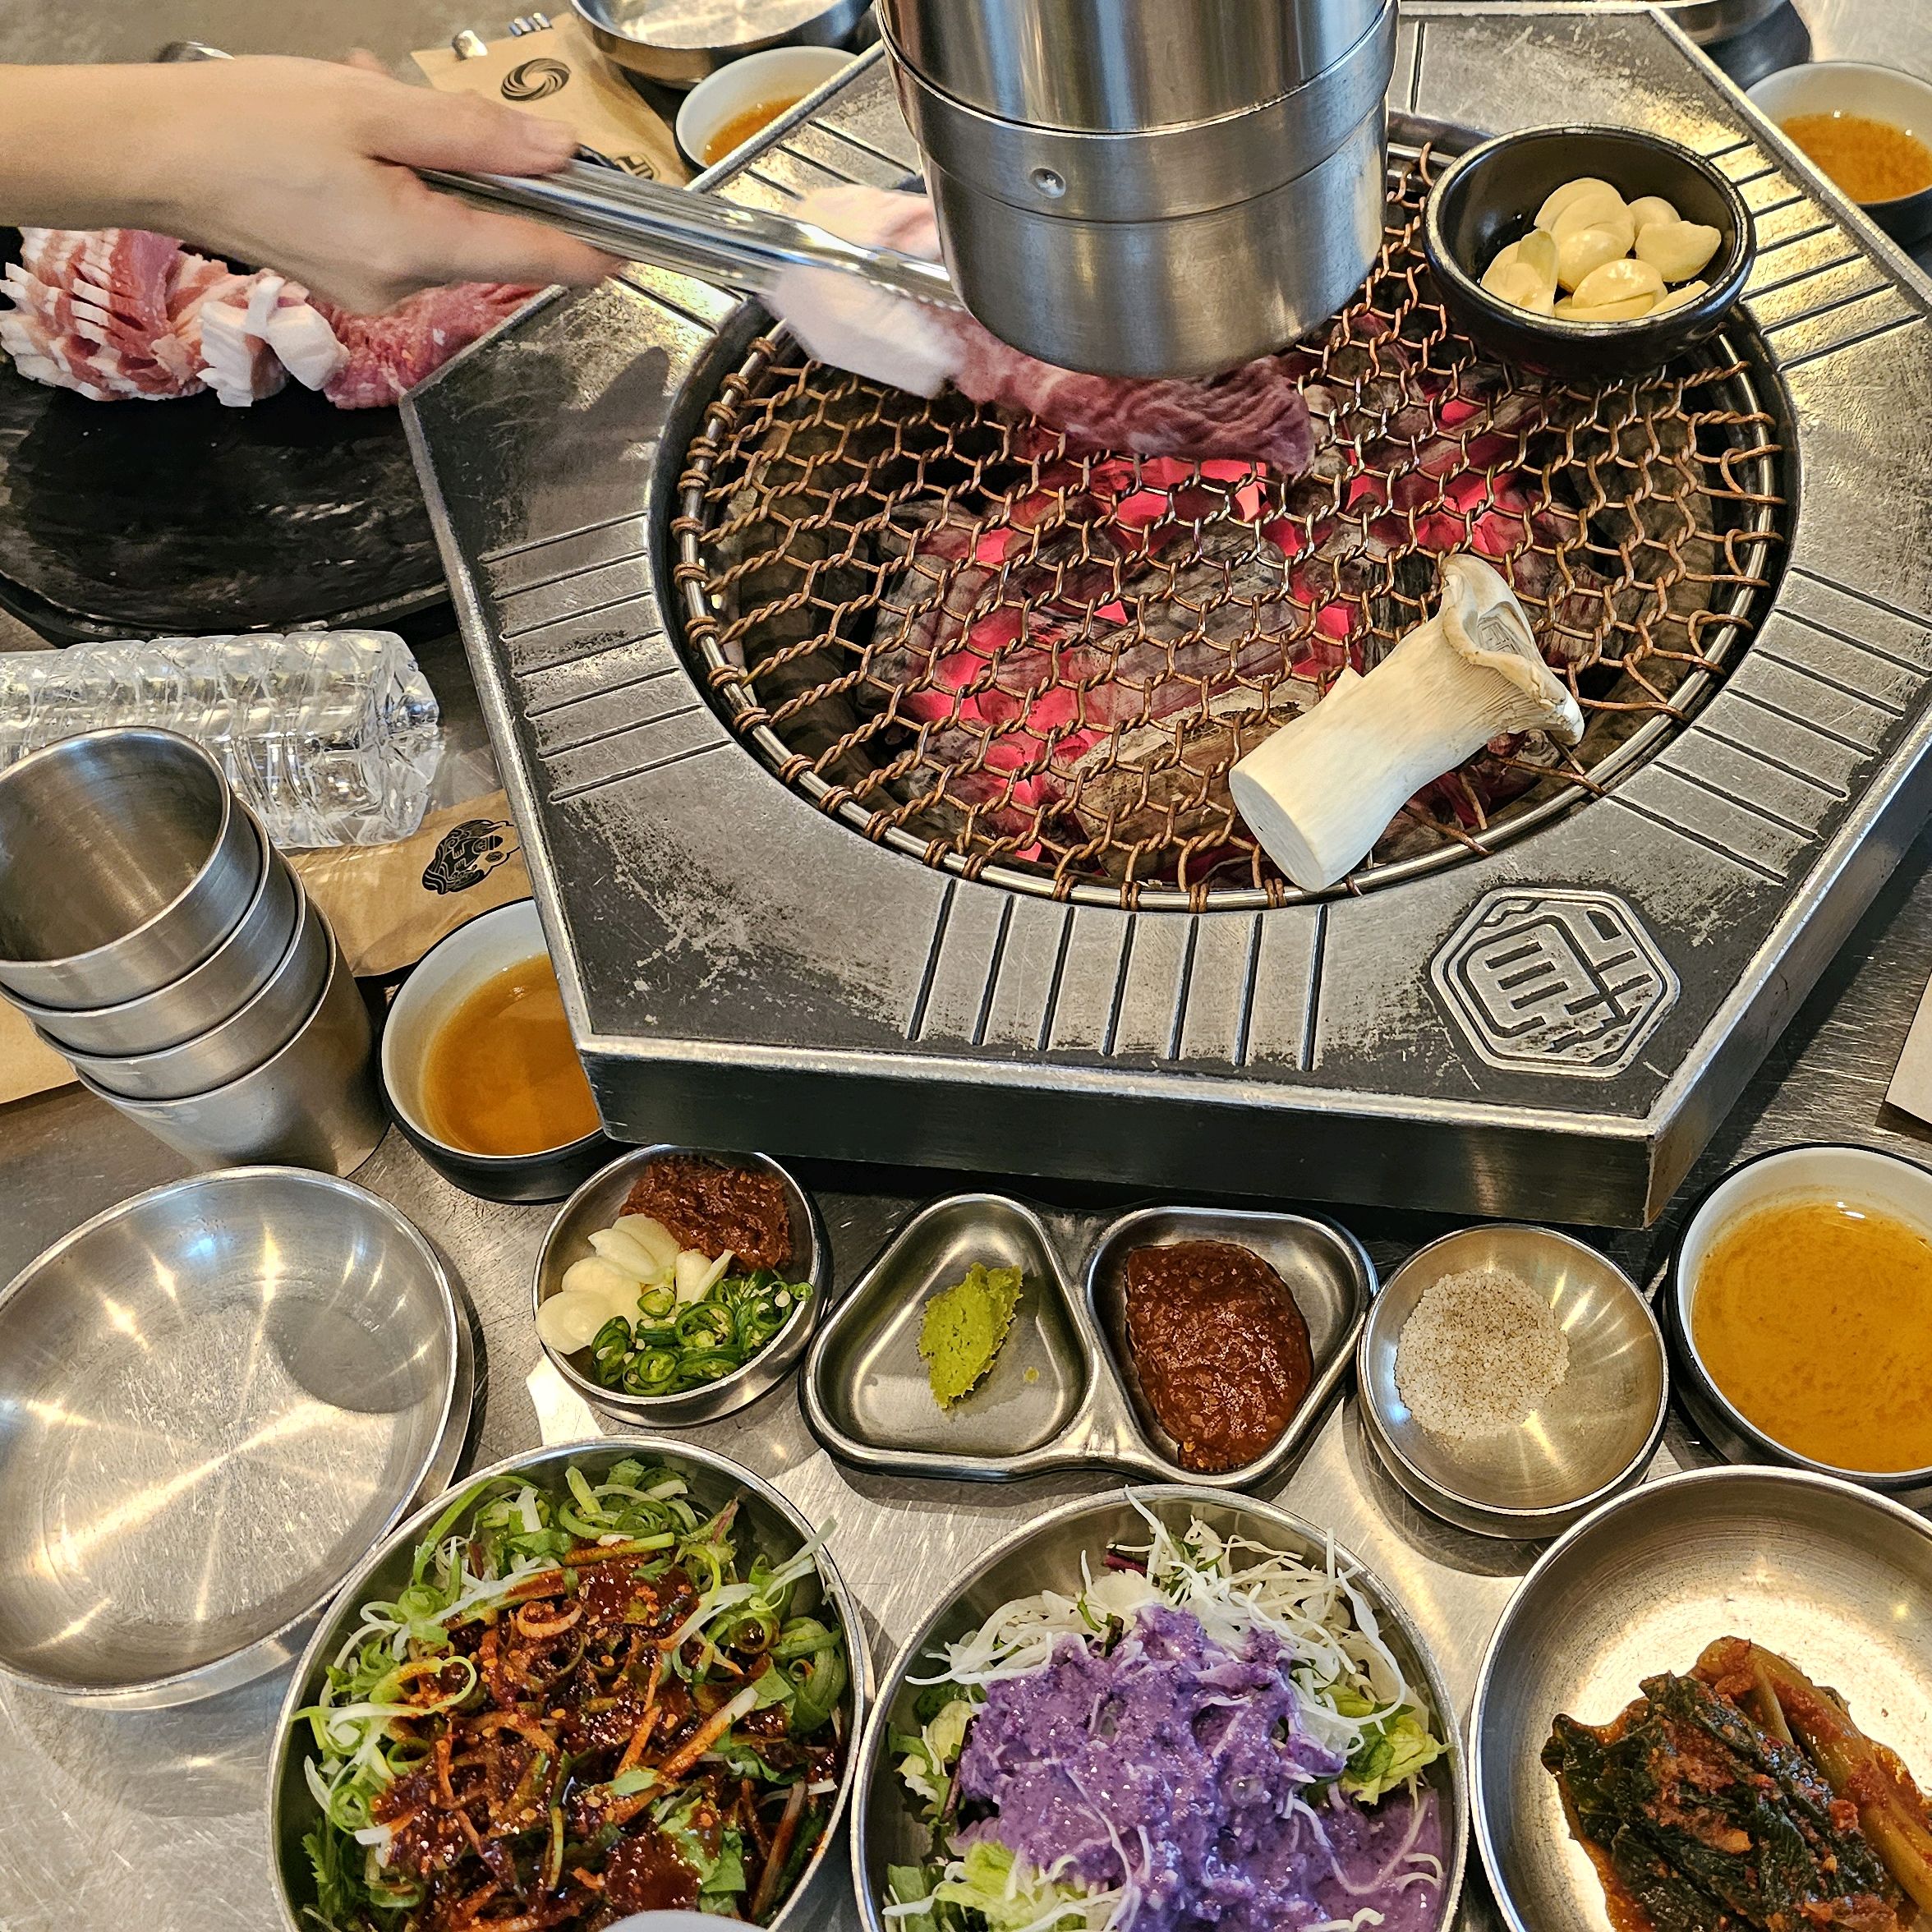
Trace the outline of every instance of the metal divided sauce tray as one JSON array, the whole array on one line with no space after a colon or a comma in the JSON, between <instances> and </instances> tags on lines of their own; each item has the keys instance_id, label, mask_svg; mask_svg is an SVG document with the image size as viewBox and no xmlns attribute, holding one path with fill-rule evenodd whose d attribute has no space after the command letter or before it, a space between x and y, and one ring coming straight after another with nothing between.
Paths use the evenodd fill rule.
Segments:
<instances>
[{"instance_id":1,"label":"metal divided sauce tray","mask_svg":"<svg viewBox=\"0 0 1932 1932\"><path fill-rule=\"evenodd\" d=\"M1001 1194L967 1194L935 1199L907 1221L825 1320L811 1347L800 1388L809 1427L833 1456L862 1470L955 1480L1002 1481L1097 1468L1226 1489L1264 1486L1283 1477L1304 1450L1344 1378L1378 1281L1372 1261L1355 1238L1327 1221L1293 1213L1163 1206L1140 1208L1112 1221L1085 1249L1080 1289L1073 1287L1064 1240L1033 1206ZM1125 1257L1135 1249L1187 1239L1238 1243L1264 1258L1288 1284L1308 1323L1314 1373L1308 1394L1267 1455L1242 1467L1211 1474L1184 1469L1143 1395L1126 1339L1123 1295ZM983 1382L949 1414L937 1407L916 1343L926 1300L961 1278L973 1263L1022 1270L1026 1284L1010 1333Z\"/></svg>"}]
</instances>

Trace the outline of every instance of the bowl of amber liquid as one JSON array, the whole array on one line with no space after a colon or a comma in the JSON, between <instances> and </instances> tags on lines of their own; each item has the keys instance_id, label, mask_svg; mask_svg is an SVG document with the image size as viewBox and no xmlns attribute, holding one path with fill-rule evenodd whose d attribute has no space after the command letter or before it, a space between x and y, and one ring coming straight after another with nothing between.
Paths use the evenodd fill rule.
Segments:
<instances>
[{"instance_id":1,"label":"bowl of amber liquid","mask_svg":"<svg viewBox=\"0 0 1932 1932\"><path fill-rule=\"evenodd\" d=\"M1911 248L1932 235L1932 83L1899 70L1862 62L1824 62L1797 66L1771 75L1750 90L1748 98L1810 162L1901 245Z\"/></svg>"},{"instance_id":2,"label":"bowl of amber liquid","mask_svg":"<svg viewBox=\"0 0 1932 1932\"><path fill-rule=\"evenodd\" d=\"M561 1199L610 1157L612 1149L579 1057L534 901L525 899L487 912L446 936L416 966L390 1008L382 1041L381 1068L385 1097L399 1127L432 1166L467 1193L505 1203Z\"/></svg>"},{"instance_id":3,"label":"bowl of amber liquid","mask_svg":"<svg viewBox=\"0 0 1932 1932\"><path fill-rule=\"evenodd\" d=\"M1851 1146L1810 1144L1779 1150L1734 1169L1695 1206L1677 1245L1667 1296L1680 1395L1712 1447L1732 1461L1787 1464L1895 1493L1932 1493L1932 1401L1926 1394L1926 1364L1932 1359L1932 1172L1884 1152Z\"/></svg>"}]
</instances>

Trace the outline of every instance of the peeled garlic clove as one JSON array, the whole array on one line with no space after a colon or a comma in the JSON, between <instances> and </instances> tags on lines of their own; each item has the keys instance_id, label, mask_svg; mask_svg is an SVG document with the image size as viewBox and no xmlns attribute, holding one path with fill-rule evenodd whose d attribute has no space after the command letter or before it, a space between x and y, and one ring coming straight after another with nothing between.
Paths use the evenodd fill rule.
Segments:
<instances>
[{"instance_id":1,"label":"peeled garlic clove","mask_svg":"<svg viewBox=\"0 0 1932 1932\"><path fill-rule=\"evenodd\" d=\"M574 1263L565 1271L559 1286L559 1292L592 1295L602 1300L614 1301L622 1297L634 1301L639 1291L640 1283L628 1271L601 1257L593 1255Z\"/></svg>"},{"instance_id":2,"label":"peeled garlic clove","mask_svg":"<svg viewBox=\"0 0 1932 1932\"><path fill-rule=\"evenodd\" d=\"M1598 177L1580 177L1561 186L1549 195L1538 211L1534 225L1539 228L1552 229L1558 216L1580 196L1594 191L1606 191L1613 196L1617 193L1612 184Z\"/></svg>"},{"instance_id":3,"label":"peeled garlic clove","mask_svg":"<svg viewBox=\"0 0 1932 1932\"><path fill-rule=\"evenodd\" d=\"M1578 307L1596 307L1647 296L1654 302L1663 295L1666 287L1660 272L1652 264L1620 257L1594 269L1578 283L1573 292Z\"/></svg>"},{"instance_id":4,"label":"peeled garlic clove","mask_svg":"<svg viewBox=\"0 0 1932 1932\"><path fill-rule=\"evenodd\" d=\"M1604 323L1639 319L1653 312L1655 306L1654 298L1647 294L1625 300L1589 306L1575 298L1557 301L1552 310L1556 318L1582 323Z\"/></svg>"},{"instance_id":5,"label":"peeled garlic clove","mask_svg":"<svg viewBox=\"0 0 1932 1932\"><path fill-rule=\"evenodd\" d=\"M1684 306L1709 291L1709 283L1701 279L1696 279L1670 291L1654 305L1651 313L1659 313Z\"/></svg>"},{"instance_id":6,"label":"peeled garlic clove","mask_svg":"<svg viewBox=\"0 0 1932 1932\"><path fill-rule=\"evenodd\" d=\"M1558 272L1559 249L1556 239L1546 231L1534 228L1516 245L1517 263L1534 273L1552 296Z\"/></svg>"},{"instance_id":7,"label":"peeled garlic clove","mask_svg":"<svg viewBox=\"0 0 1932 1932\"><path fill-rule=\"evenodd\" d=\"M1637 259L1655 267L1668 283L1680 283L1698 274L1711 260L1723 238L1716 227L1682 221L1672 223L1657 223L1640 232L1635 244Z\"/></svg>"},{"instance_id":8,"label":"peeled garlic clove","mask_svg":"<svg viewBox=\"0 0 1932 1932\"><path fill-rule=\"evenodd\" d=\"M1602 193L1593 190L1569 204L1557 217L1549 230L1559 242L1571 230L1603 225L1626 234L1634 242L1635 229L1627 209L1613 189Z\"/></svg>"},{"instance_id":9,"label":"peeled garlic clove","mask_svg":"<svg viewBox=\"0 0 1932 1932\"><path fill-rule=\"evenodd\" d=\"M1677 222L1681 218L1674 205L1662 196L1645 196L1628 203L1628 209L1637 232L1640 236L1645 228L1658 223Z\"/></svg>"},{"instance_id":10,"label":"peeled garlic clove","mask_svg":"<svg viewBox=\"0 0 1932 1932\"><path fill-rule=\"evenodd\" d=\"M1557 240L1557 282L1565 291L1574 291L1595 269L1625 257L1629 251L1621 228L1597 225L1569 230Z\"/></svg>"},{"instance_id":11,"label":"peeled garlic clove","mask_svg":"<svg viewBox=\"0 0 1932 1932\"><path fill-rule=\"evenodd\" d=\"M1520 244L1511 242L1501 250L1493 260L1481 278L1481 286L1490 292L1502 295L1501 283L1513 275L1519 264Z\"/></svg>"},{"instance_id":12,"label":"peeled garlic clove","mask_svg":"<svg viewBox=\"0 0 1932 1932\"><path fill-rule=\"evenodd\" d=\"M614 1227L594 1230L588 1238L595 1254L636 1279L640 1284L654 1279L662 1270L650 1252L628 1235Z\"/></svg>"},{"instance_id":13,"label":"peeled garlic clove","mask_svg":"<svg viewBox=\"0 0 1932 1932\"><path fill-rule=\"evenodd\" d=\"M570 1353L588 1346L610 1318L610 1311L602 1299L594 1295L562 1290L543 1300L537 1311L536 1323L540 1337L547 1346L563 1353Z\"/></svg>"},{"instance_id":14,"label":"peeled garlic clove","mask_svg":"<svg viewBox=\"0 0 1932 1932\"><path fill-rule=\"evenodd\" d=\"M1500 273L1494 264L1484 278L1483 286L1488 292L1511 306L1532 313L1549 314L1554 292L1538 274L1519 260L1503 264Z\"/></svg>"}]
</instances>

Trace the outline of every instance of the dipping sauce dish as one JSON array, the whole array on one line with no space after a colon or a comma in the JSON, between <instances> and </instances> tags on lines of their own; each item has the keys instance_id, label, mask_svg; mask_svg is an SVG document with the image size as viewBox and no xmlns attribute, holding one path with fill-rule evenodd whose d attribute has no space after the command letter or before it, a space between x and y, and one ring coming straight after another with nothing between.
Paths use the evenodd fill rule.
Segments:
<instances>
[{"instance_id":1,"label":"dipping sauce dish","mask_svg":"<svg viewBox=\"0 0 1932 1932\"><path fill-rule=\"evenodd\" d=\"M1668 1300L1685 1405L1714 1447L1732 1460L1782 1462L1893 1492L1932 1489L1932 1424L1924 1392L1925 1363L1932 1353L1932 1173L1887 1153L1851 1146L1806 1145L1776 1151L1734 1170L1693 1211L1677 1250Z\"/></svg>"},{"instance_id":2,"label":"dipping sauce dish","mask_svg":"<svg viewBox=\"0 0 1932 1932\"><path fill-rule=\"evenodd\" d=\"M1910 248L1932 233L1932 84L1912 74L1870 63L1834 61L1808 63L1773 73L1749 90L1748 98L1809 159L1894 240Z\"/></svg>"},{"instance_id":3,"label":"dipping sauce dish","mask_svg":"<svg viewBox=\"0 0 1932 1932\"><path fill-rule=\"evenodd\" d=\"M566 1024L535 902L525 899L496 908L458 928L431 949L407 980L390 1009L380 1050L383 1085L391 1111L405 1134L432 1165L458 1186L485 1198L508 1202L555 1200L566 1195L611 1155Z\"/></svg>"}]
</instances>

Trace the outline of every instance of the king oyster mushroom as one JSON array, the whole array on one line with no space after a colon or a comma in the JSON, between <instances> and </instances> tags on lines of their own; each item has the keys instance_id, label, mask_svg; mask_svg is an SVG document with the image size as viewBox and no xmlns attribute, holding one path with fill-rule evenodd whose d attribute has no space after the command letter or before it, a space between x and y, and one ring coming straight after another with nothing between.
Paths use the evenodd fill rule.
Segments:
<instances>
[{"instance_id":1,"label":"king oyster mushroom","mask_svg":"<svg viewBox=\"0 0 1932 1932\"><path fill-rule=\"evenodd\" d=\"M1451 770L1497 736L1539 730L1569 745L1580 740L1585 724L1576 697L1543 661L1524 610L1506 581L1487 564L1465 553L1445 560L1438 614L1405 636L1385 660L1365 677L1346 669L1320 702L1276 731L1232 767L1229 782L1235 803L1260 844L1293 882L1304 890L1324 889L1344 877L1366 856L1398 809L1428 781Z\"/></svg>"}]
</instances>

